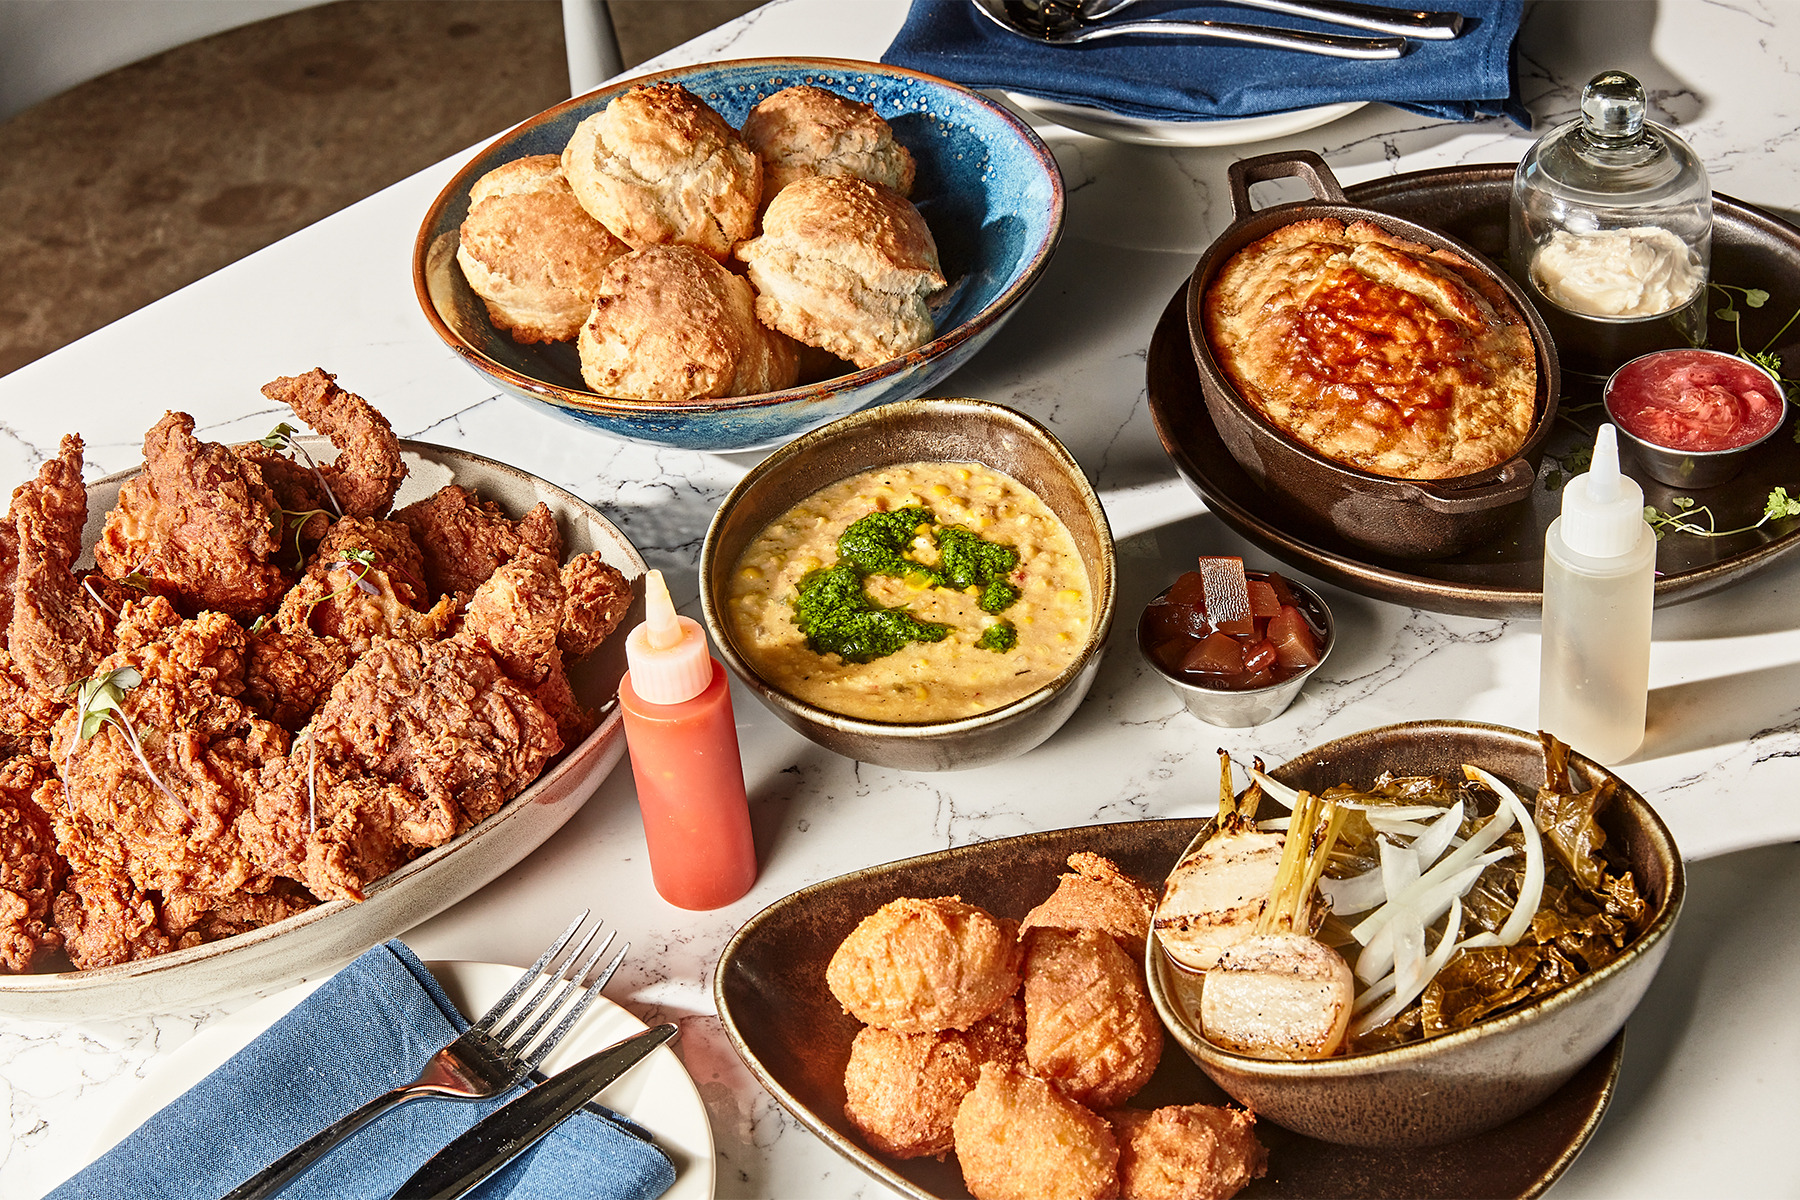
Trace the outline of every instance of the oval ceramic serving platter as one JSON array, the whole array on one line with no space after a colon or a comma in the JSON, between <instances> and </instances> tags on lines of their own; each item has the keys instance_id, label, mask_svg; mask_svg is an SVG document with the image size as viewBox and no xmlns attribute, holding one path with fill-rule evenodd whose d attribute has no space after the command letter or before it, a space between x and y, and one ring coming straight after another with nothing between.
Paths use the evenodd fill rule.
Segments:
<instances>
[{"instance_id":1,"label":"oval ceramic serving platter","mask_svg":"<svg viewBox=\"0 0 1800 1200\"><path fill-rule=\"evenodd\" d=\"M622 719L614 701L625 666L622 634L609 640L570 672L571 687L584 705L601 716L599 728L548 766L529 787L489 818L369 886L364 902L330 901L273 924L220 940L115 967L0 976L0 1014L63 1021L180 1011L255 990L285 986L348 961L368 948L420 923L477 890L532 852L577 812L624 755ZM592 550L634 582L647 570L643 558L618 528L574 494L526 472L458 449L401 440L409 474L395 500L396 508L424 498L451 481L473 489L517 518L541 500L555 513L568 555ZM89 485L89 517L83 545L94 545L123 482L138 472L133 469ZM329 461L333 452L325 439L299 439L316 460ZM643 618L640 594L620 626L627 629Z\"/></svg>"},{"instance_id":2,"label":"oval ceramic serving platter","mask_svg":"<svg viewBox=\"0 0 1800 1200\"><path fill-rule=\"evenodd\" d=\"M1566 370L1556 429L1550 436L1530 502L1501 534L1465 553L1443 559L1405 560L1380 557L1310 528L1254 483L1228 452L1206 410L1187 334L1184 287L1165 310L1151 339L1147 369L1149 404L1160 438L1178 471L1218 517L1251 542L1292 565L1357 592L1399 604L1464 615L1537 618L1541 613L1543 535L1560 510L1561 457L1590 447L1603 412L1599 405L1602 379ZM1713 281L1768 292L1768 302L1752 310L1734 293L1745 348L1760 350L1771 340L1789 363L1800 362L1800 321L1780 331L1800 306L1800 229L1726 196L1714 195ZM1513 165L1496 164L1398 175L1345 189L1351 201L1439 229L1504 262ZM1663 606L1723 589L1800 547L1800 519L1788 518L1733 537L1703 538L1670 531L1658 545L1656 599ZM1800 494L1800 450L1790 425L1751 454L1741 475L1720 487L1683 492L1637 473L1649 505L1671 512L1679 495L1711 508L1722 530L1755 523L1773 487ZM1712 347L1730 352L1738 349L1733 324L1715 317L1708 323ZM1725 306L1728 293L1714 291L1712 307Z\"/></svg>"},{"instance_id":3,"label":"oval ceramic serving platter","mask_svg":"<svg viewBox=\"0 0 1800 1200\"><path fill-rule=\"evenodd\" d=\"M1018 919L1053 890L1070 854L1089 850L1154 887L1205 822L1192 818L1077 827L990 841L864 869L813 885L774 903L747 922L724 950L714 977L715 1000L728 1038L751 1071L797 1119L868 1174L913 1200L968 1197L955 1160L891 1160L871 1153L844 1116L844 1072L859 1023L844 1012L825 984L825 967L838 945L862 918L893 898L956 895L997 915ZM1270 1173L1240 1194L1246 1197L1530 1197L1539 1195L1566 1169L1593 1134L1611 1097L1623 1051L1622 1033L1544 1104L1499 1129L1445 1146L1410 1150L1359 1149L1314 1141L1263 1121L1256 1132L1270 1152ZM1133 1107L1228 1102L1227 1097L1169 1040L1154 1078L1132 1100Z\"/></svg>"}]
</instances>

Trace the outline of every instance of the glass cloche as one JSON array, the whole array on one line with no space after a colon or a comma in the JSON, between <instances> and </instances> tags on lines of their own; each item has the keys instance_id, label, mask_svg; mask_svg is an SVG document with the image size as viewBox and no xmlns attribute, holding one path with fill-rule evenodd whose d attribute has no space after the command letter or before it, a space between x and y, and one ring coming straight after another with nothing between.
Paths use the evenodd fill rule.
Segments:
<instances>
[{"instance_id":1,"label":"glass cloche","mask_svg":"<svg viewBox=\"0 0 1800 1200\"><path fill-rule=\"evenodd\" d=\"M1705 168L1689 146L1668 128L1645 120L1645 93L1637 78L1611 70L1594 77L1583 89L1580 117L1552 129L1531 147L1515 170L1510 212L1510 256L1513 274L1531 296L1550 327L1565 365L1604 372L1639 354L1672 346L1703 345L1706 337L1706 299L1712 223L1711 193Z\"/></svg>"}]
</instances>

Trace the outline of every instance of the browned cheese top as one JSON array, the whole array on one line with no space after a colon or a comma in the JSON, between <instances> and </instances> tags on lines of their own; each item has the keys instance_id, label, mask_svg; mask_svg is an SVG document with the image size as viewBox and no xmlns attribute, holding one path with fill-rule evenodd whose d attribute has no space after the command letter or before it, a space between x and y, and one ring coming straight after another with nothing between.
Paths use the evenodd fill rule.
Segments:
<instances>
[{"instance_id":1,"label":"browned cheese top","mask_svg":"<svg viewBox=\"0 0 1800 1200\"><path fill-rule=\"evenodd\" d=\"M1237 252L1215 279L1204 297L1204 329L1215 360L1239 393L1279 430L1320 455L1371 473L1398 478L1435 479L1466 475L1504 462L1518 451L1532 429L1537 385L1536 357L1528 327L1504 290L1459 256L1396 238L1373 224L1321 218L1288 225Z\"/></svg>"}]
</instances>

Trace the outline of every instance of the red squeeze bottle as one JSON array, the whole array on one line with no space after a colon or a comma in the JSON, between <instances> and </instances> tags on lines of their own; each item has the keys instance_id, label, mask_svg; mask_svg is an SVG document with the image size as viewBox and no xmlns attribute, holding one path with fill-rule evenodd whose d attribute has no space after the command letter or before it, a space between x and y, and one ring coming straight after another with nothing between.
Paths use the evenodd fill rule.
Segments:
<instances>
[{"instance_id":1,"label":"red squeeze bottle","mask_svg":"<svg viewBox=\"0 0 1800 1200\"><path fill-rule=\"evenodd\" d=\"M643 821L654 886L668 903L689 910L717 909L740 898L752 887L757 871L741 758L725 669L709 655L704 631L697 622L676 613L661 571L651 570L646 577L646 620L629 633L626 643L628 671L620 683L619 698Z\"/></svg>"}]
</instances>

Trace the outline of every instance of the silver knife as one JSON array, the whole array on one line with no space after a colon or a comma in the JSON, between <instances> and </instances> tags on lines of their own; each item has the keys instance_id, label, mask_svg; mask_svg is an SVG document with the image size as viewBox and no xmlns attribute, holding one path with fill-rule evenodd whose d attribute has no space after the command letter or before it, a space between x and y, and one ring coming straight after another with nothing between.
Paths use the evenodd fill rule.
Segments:
<instances>
[{"instance_id":1,"label":"silver knife","mask_svg":"<svg viewBox=\"0 0 1800 1200\"><path fill-rule=\"evenodd\" d=\"M394 1195L392 1200L451 1200L475 1186L533 1144L657 1048L674 1038L679 1031L674 1024L661 1024L593 1054L529 1090L481 1120L428 1160Z\"/></svg>"}]
</instances>

